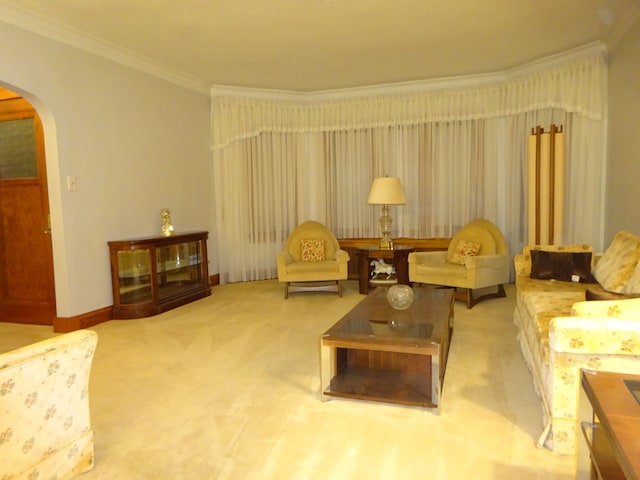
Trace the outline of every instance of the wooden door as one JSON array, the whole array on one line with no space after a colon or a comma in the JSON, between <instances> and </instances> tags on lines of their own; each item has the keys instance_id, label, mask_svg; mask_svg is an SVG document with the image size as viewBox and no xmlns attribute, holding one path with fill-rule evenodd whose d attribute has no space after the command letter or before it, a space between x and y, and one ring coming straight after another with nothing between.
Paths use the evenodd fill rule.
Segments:
<instances>
[{"instance_id":1,"label":"wooden door","mask_svg":"<svg viewBox=\"0 0 640 480\"><path fill-rule=\"evenodd\" d=\"M32 105L17 94L0 88L0 321L52 325L56 313L52 246L50 230L48 197L43 133L40 119Z\"/></svg>"}]
</instances>

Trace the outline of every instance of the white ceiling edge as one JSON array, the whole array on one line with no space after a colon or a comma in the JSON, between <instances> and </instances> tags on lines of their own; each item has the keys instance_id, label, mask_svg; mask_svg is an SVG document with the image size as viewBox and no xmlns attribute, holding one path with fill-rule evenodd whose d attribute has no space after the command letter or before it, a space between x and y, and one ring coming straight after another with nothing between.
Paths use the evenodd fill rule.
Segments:
<instances>
[{"instance_id":1,"label":"white ceiling edge","mask_svg":"<svg viewBox=\"0 0 640 480\"><path fill-rule=\"evenodd\" d=\"M46 37L107 59L142 72L203 94L209 94L210 83L198 78L183 73L106 41L43 16L14 6L4 5L0 0L0 21Z\"/></svg>"},{"instance_id":2,"label":"white ceiling edge","mask_svg":"<svg viewBox=\"0 0 640 480\"><path fill-rule=\"evenodd\" d=\"M202 79L191 76L111 43L38 14L7 4L0 0L0 21L7 23L102 57L202 94L213 95L226 95L301 101L301 99L311 100L330 99L429 90L478 85L497 81L532 70L537 70L555 64L568 61L572 58L585 54L589 49L606 50L616 44L625 33L640 17L640 5L635 5L616 22L605 43L596 42L500 72L408 82L311 92L301 92L217 85L213 85Z\"/></svg>"},{"instance_id":3,"label":"white ceiling edge","mask_svg":"<svg viewBox=\"0 0 640 480\"><path fill-rule=\"evenodd\" d=\"M213 85L210 92L212 96L230 96L259 99L265 99L300 102L312 102L381 95L402 94L456 88L475 87L503 81L519 76L549 68L575 60L590 54L601 53L606 54L607 46L601 42L592 43L567 51L556 54L506 70L492 73L440 78L436 79L366 86L313 92L300 92L219 85Z\"/></svg>"},{"instance_id":4,"label":"white ceiling edge","mask_svg":"<svg viewBox=\"0 0 640 480\"><path fill-rule=\"evenodd\" d=\"M605 42L609 49L613 48L630 28L640 19L640 3L636 3L631 6L613 25Z\"/></svg>"}]
</instances>

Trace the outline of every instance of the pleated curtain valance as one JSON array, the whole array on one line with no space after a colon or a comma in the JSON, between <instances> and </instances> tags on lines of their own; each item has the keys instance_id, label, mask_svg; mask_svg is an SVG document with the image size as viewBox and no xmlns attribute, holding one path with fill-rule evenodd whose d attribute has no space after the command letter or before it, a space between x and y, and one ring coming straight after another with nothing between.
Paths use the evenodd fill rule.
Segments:
<instances>
[{"instance_id":1,"label":"pleated curtain valance","mask_svg":"<svg viewBox=\"0 0 640 480\"><path fill-rule=\"evenodd\" d=\"M334 99L316 99L312 96L300 96L300 100L292 99L249 98L241 96L212 94L211 113L212 137L212 149L224 148L236 141L258 135L263 132L292 132L296 133L332 131L438 122L446 122L493 118L549 108L556 108L594 120L602 120L606 98L606 52L601 48L573 61L538 70L531 69L504 75L502 79L476 86L453 88L440 88L435 90Z\"/></svg>"}]
</instances>

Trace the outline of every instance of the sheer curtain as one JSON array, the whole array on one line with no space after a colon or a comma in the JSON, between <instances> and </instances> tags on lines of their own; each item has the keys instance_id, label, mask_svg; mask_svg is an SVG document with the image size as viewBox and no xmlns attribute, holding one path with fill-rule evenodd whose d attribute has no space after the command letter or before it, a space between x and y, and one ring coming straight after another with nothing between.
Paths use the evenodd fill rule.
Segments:
<instances>
[{"instance_id":1,"label":"sheer curtain","mask_svg":"<svg viewBox=\"0 0 640 480\"><path fill-rule=\"evenodd\" d=\"M408 204L392 207L393 235L420 238L450 236L473 218L484 217L496 223L508 239L512 254L520 250L526 240L526 141L533 126L563 125L567 138L567 185L565 241L591 244L601 249L605 155L606 60L601 49L544 69L515 73L492 83L470 87L333 99L306 97L278 99L212 95L212 143L216 214L216 251L222 282L272 278L276 276L275 258L292 228L308 218L323 222L339 237L379 237L379 208L365 203L373 177L386 175L401 177Z\"/></svg>"}]
</instances>

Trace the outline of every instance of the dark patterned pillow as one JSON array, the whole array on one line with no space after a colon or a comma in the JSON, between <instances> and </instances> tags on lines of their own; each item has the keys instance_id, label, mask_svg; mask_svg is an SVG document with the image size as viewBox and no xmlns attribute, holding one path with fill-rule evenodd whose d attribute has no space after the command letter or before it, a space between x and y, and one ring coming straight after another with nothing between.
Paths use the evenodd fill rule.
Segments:
<instances>
[{"instance_id":1,"label":"dark patterned pillow","mask_svg":"<svg viewBox=\"0 0 640 480\"><path fill-rule=\"evenodd\" d=\"M531 250L531 269L530 278L535 279L551 279L563 281L571 281L583 283L597 283L591 273L591 252L561 252L537 250Z\"/></svg>"}]
</instances>

